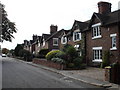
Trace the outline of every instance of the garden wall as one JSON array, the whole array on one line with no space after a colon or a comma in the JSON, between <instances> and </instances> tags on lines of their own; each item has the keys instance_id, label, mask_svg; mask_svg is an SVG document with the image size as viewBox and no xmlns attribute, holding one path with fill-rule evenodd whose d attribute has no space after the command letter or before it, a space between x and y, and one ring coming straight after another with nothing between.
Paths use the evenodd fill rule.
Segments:
<instances>
[{"instance_id":1,"label":"garden wall","mask_svg":"<svg viewBox=\"0 0 120 90\"><path fill-rule=\"evenodd\" d=\"M33 61L33 63L38 64L40 64L48 67L52 67L53 68L62 70L65 69L65 65L56 63L49 61L45 60L47 59L42 59L34 58Z\"/></svg>"}]
</instances>

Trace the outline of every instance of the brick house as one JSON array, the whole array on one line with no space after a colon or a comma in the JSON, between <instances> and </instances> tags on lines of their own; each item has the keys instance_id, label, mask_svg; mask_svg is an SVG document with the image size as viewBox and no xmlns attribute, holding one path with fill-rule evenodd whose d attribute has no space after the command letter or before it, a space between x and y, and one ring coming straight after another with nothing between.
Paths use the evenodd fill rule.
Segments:
<instances>
[{"instance_id":1,"label":"brick house","mask_svg":"<svg viewBox=\"0 0 120 90\"><path fill-rule=\"evenodd\" d=\"M41 49L44 48L51 50L49 51L54 50L59 50L60 48L61 41L59 37L60 36L63 31L64 33L64 30L59 30L58 32L57 28L58 30L58 26L52 25L50 27L50 34L43 34L42 36L41 45Z\"/></svg>"},{"instance_id":2,"label":"brick house","mask_svg":"<svg viewBox=\"0 0 120 90\"><path fill-rule=\"evenodd\" d=\"M33 54L37 54L38 51L40 47L38 47L38 42L40 41L41 37L42 36L33 35L32 38L32 40L28 41L29 40L24 40L24 49L29 51Z\"/></svg>"},{"instance_id":3,"label":"brick house","mask_svg":"<svg viewBox=\"0 0 120 90\"><path fill-rule=\"evenodd\" d=\"M93 13L92 18L91 16L90 22L88 26L88 29L86 29L86 59L88 64L91 64L95 62L101 63L102 62L102 58L103 54L105 51L109 51L110 53L110 63L116 62L118 59L120 63L120 27L119 22L120 24L120 19L118 18L120 11L120 10L119 10L112 12L111 11L111 3L105 2L99 2L98 5L98 13Z\"/></svg>"},{"instance_id":4,"label":"brick house","mask_svg":"<svg viewBox=\"0 0 120 90\"><path fill-rule=\"evenodd\" d=\"M37 55L40 50L40 46L41 36L37 36L37 38L35 42L35 54Z\"/></svg>"},{"instance_id":5,"label":"brick house","mask_svg":"<svg viewBox=\"0 0 120 90\"><path fill-rule=\"evenodd\" d=\"M41 40L40 43L40 50L43 49L48 49L48 42L45 40L49 39L47 38L50 37L50 34L42 34Z\"/></svg>"},{"instance_id":6,"label":"brick house","mask_svg":"<svg viewBox=\"0 0 120 90\"><path fill-rule=\"evenodd\" d=\"M64 33L61 37L61 45L62 43L61 47L62 47L66 44L69 44L75 47L78 52L80 56L85 56L85 33L83 31L86 27L87 29L88 23L86 22L82 22L75 20L73 25L70 31L69 29L66 33L65 31Z\"/></svg>"},{"instance_id":7,"label":"brick house","mask_svg":"<svg viewBox=\"0 0 120 90\"><path fill-rule=\"evenodd\" d=\"M65 45L66 45L68 41L67 36L67 35L70 31L71 30L66 30L62 29L61 35L59 36L60 42L59 47L61 50L64 46Z\"/></svg>"}]
</instances>

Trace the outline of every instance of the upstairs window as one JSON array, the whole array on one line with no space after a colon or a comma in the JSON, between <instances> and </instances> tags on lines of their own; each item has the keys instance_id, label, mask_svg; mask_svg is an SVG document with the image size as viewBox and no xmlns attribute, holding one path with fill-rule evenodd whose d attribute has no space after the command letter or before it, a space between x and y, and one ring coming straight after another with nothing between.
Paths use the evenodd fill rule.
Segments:
<instances>
[{"instance_id":1,"label":"upstairs window","mask_svg":"<svg viewBox=\"0 0 120 90\"><path fill-rule=\"evenodd\" d=\"M116 46L116 36L118 35L114 34L112 34L110 35L112 42L111 40L112 44L111 46L112 46L110 50L116 50L117 49Z\"/></svg>"},{"instance_id":2,"label":"upstairs window","mask_svg":"<svg viewBox=\"0 0 120 90\"><path fill-rule=\"evenodd\" d=\"M58 38L53 38L53 46L58 46Z\"/></svg>"},{"instance_id":3,"label":"upstairs window","mask_svg":"<svg viewBox=\"0 0 120 90\"><path fill-rule=\"evenodd\" d=\"M101 32L100 27L101 23L97 23L97 24L92 25L92 39L101 38Z\"/></svg>"},{"instance_id":4,"label":"upstairs window","mask_svg":"<svg viewBox=\"0 0 120 90\"><path fill-rule=\"evenodd\" d=\"M80 31L76 31L74 32L73 33L73 41L80 41L81 39L81 35Z\"/></svg>"},{"instance_id":5,"label":"upstairs window","mask_svg":"<svg viewBox=\"0 0 120 90\"><path fill-rule=\"evenodd\" d=\"M63 36L61 39L61 43L64 44L68 43L67 42L67 37Z\"/></svg>"}]
</instances>

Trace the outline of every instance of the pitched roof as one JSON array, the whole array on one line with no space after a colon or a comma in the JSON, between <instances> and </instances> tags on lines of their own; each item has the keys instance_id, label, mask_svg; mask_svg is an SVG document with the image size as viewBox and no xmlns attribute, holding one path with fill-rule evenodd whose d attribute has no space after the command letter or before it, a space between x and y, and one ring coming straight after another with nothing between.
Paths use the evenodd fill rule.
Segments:
<instances>
[{"instance_id":1,"label":"pitched roof","mask_svg":"<svg viewBox=\"0 0 120 90\"><path fill-rule=\"evenodd\" d=\"M120 17L119 19L120 11L120 10L116 10L118 11L115 11L111 13L108 14L107 19L104 24L107 25L120 22Z\"/></svg>"},{"instance_id":2,"label":"pitched roof","mask_svg":"<svg viewBox=\"0 0 120 90\"><path fill-rule=\"evenodd\" d=\"M56 35L56 34L61 33L65 30L62 30L64 29L60 30L51 35L46 41L50 39ZM59 37L59 36L58 35L58 37Z\"/></svg>"},{"instance_id":3,"label":"pitched roof","mask_svg":"<svg viewBox=\"0 0 120 90\"><path fill-rule=\"evenodd\" d=\"M42 37L44 37L45 41L52 35L48 34L43 34Z\"/></svg>"},{"instance_id":4,"label":"pitched roof","mask_svg":"<svg viewBox=\"0 0 120 90\"><path fill-rule=\"evenodd\" d=\"M87 22L83 22L75 20L73 26L71 30L73 30L76 24L77 24L80 30L81 30L85 29L88 25L88 23Z\"/></svg>"},{"instance_id":5,"label":"pitched roof","mask_svg":"<svg viewBox=\"0 0 120 90\"><path fill-rule=\"evenodd\" d=\"M120 19L118 17L120 13L120 10L119 10L106 14L102 14L96 13L92 14L95 15L101 22L103 26L115 23L120 22ZM91 19L92 19L92 18L91 17Z\"/></svg>"},{"instance_id":6,"label":"pitched roof","mask_svg":"<svg viewBox=\"0 0 120 90\"><path fill-rule=\"evenodd\" d=\"M71 30L67 30L61 29L64 31L62 31L60 36L58 37L61 38L64 34L67 35L70 31Z\"/></svg>"},{"instance_id":7,"label":"pitched roof","mask_svg":"<svg viewBox=\"0 0 120 90\"><path fill-rule=\"evenodd\" d=\"M88 27L82 31L86 31L89 30L89 29L92 24L93 18L95 17L101 22L102 26L106 26L112 24L120 22L119 13L120 15L120 10L116 10L116 11L106 14L94 13L93 14L90 20Z\"/></svg>"}]
</instances>

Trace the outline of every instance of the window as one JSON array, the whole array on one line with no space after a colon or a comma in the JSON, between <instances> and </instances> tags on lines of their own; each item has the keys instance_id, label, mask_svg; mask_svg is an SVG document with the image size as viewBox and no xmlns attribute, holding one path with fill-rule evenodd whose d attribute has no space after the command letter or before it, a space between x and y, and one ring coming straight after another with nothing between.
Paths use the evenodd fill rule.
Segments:
<instances>
[{"instance_id":1,"label":"window","mask_svg":"<svg viewBox=\"0 0 120 90\"><path fill-rule=\"evenodd\" d=\"M80 45L76 45L73 47L77 50L81 49L80 48Z\"/></svg>"},{"instance_id":2,"label":"window","mask_svg":"<svg viewBox=\"0 0 120 90\"><path fill-rule=\"evenodd\" d=\"M92 39L101 38L101 32L100 27L101 23L96 24L92 25Z\"/></svg>"},{"instance_id":3,"label":"window","mask_svg":"<svg viewBox=\"0 0 120 90\"><path fill-rule=\"evenodd\" d=\"M67 39L64 35L61 39L61 43L64 44L66 44L67 43Z\"/></svg>"},{"instance_id":4,"label":"window","mask_svg":"<svg viewBox=\"0 0 120 90\"><path fill-rule=\"evenodd\" d=\"M112 34L110 35L112 42L111 40L112 44L112 48L111 46L110 50L116 50L117 49L116 46L116 36L118 35L114 34Z\"/></svg>"},{"instance_id":5,"label":"window","mask_svg":"<svg viewBox=\"0 0 120 90\"><path fill-rule=\"evenodd\" d=\"M74 33L73 31L73 41L77 41L81 40L81 33L79 31L75 31Z\"/></svg>"},{"instance_id":6,"label":"window","mask_svg":"<svg viewBox=\"0 0 120 90\"><path fill-rule=\"evenodd\" d=\"M45 46L45 41L43 37L43 41L42 46Z\"/></svg>"},{"instance_id":7,"label":"window","mask_svg":"<svg viewBox=\"0 0 120 90\"><path fill-rule=\"evenodd\" d=\"M102 62L102 47L93 47L93 62Z\"/></svg>"},{"instance_id":8,"label":"window","mask_svg":"<svg viewBox=\"0 0 120 90\"><path fill-rule=\"evenodd\" d=\"M53 46L58 46L58 38L53 38Z\"/></svg>"},{"instance_id":9,"label":"window","mask_svg":"<svg viewBox=\"0 0 120 90\"><path fill-rule=\"evenodd\" d=\"M43 46L45 46L45 41L43 41Z\"/></svg>"}]
</instances>

